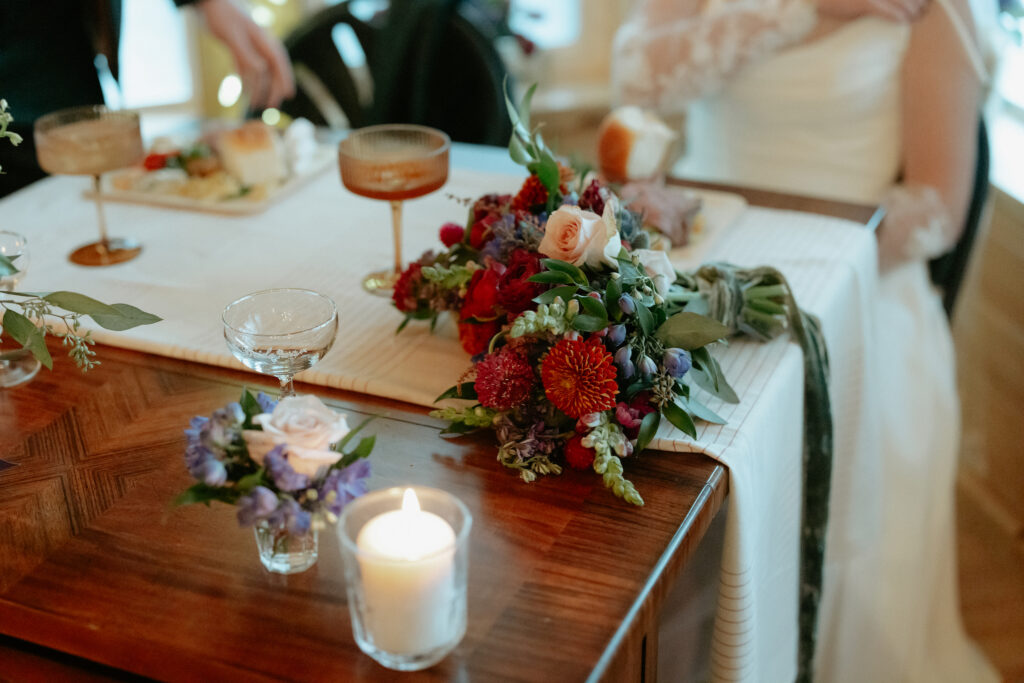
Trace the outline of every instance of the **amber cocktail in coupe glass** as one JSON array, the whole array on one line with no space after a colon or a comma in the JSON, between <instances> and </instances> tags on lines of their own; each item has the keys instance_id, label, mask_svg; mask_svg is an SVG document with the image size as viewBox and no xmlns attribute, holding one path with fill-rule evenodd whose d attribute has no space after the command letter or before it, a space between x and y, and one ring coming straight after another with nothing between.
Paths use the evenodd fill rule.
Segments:
<instances>
[{"instance_id":1,"label":"amber cocktail in coupe glass","mask_svg":"<svg viewBox=\"0 0 1024 683\"><path fill-rule=\"evenodd\" d=\"M339 144L339 163L342 182L347 189L361 196L390 202L394 243L394 265L392 269L373 272L363 279L363 286L369 293L389 297L402 270L401 247L402 201L431 193L443 186L448 177L450 139L444 132L429 127L406 124L385 124L354 130Z\"/></svg>"},{"instance_id":2,"label":"amber cocktail in coupe glass","mask_svg":"<svg viewBox=\"0 0 1024 683\"><path fill-rule=\"evenodd\" d=\"M87 175L93 178L100 236L99 241L83 245L70 254L69 259L74 263L86 266L105 266L123 262L136 257L143 248L132 239L108 237L101 196L100 178L103 173L133 165L142 159L144 152L141 138L139 116L135 112L109 110L102 105L74 107L47 114L35 122L34 134L39 164L47 173L67 175Z\"/></svg>"}]
</instances>

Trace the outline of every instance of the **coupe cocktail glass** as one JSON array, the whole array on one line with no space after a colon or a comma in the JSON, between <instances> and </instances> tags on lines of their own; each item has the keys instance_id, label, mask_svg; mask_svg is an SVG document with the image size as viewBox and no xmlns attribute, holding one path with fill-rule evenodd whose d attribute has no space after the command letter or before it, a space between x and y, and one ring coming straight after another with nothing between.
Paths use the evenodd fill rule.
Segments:
<instances>
[{"instance_id":1,"label":"coupe cocktail glass","mask_svg":"<svg viewBox=\"0 0 1024 683\"><path fill-rule=\"evenodd\" d=\"M329 297L311 290L301 289L272 289L253 293L236 300L225 308L222 316L224 336L230 350L245 366L264 374L271 374L280 380L283 396L294 395L293 380L294 375L309 368L327 353L333 344L337 331L338 317L335 305Z\"/></svg>"},{"instance_id":2,"label":"coupe cocktail glass","mask_svg":"<svg viewBox=\"0 0 1024 683\"><path fill-rule=\"evenodd\" d=\"M101 193L101 174L132 165L142 160L144 152L141 138L139 117L137 113L125 111L112 111L101 105L76 107L55 112L42 117L35 122L34 133L40 167L52 174L92 176L99 224L100 237L99 241L81 246L70 254L69 259L74 263L86 266L107 266L135 258L143 248L133 239L108 237Z\"/></svg>"},{"instance_id":3,"label":"coupe cocktail glass","mask_svg":"<svg viewBox=\"0 0 1024 683\"><path fill-rule=\"evenodd\" d=\"M394 247L394 265L392 269L373 272L363 279L363 288L374 294L389 297L402 270L401 248L402 201L431 193L443 186L448 177L450 139L444 132L428 127L406 124L385 124L355 130L339 144L339 163L342 181L345 187L354 193L369 198L389 201L391 206Z\"/></svg>"}]
</instances>

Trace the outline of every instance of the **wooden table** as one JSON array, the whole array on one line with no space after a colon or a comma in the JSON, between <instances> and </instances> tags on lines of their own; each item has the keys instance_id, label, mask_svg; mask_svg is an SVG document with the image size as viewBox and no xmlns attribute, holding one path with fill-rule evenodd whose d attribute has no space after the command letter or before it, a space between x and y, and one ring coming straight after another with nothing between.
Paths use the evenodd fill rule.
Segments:
<instances>
[{"instance_id":1,"label":"wooden table","mask_svg":"<svg viewBox=\"0 0 1024 683\"><path fill-rule=\"evenodd\" d=\"M104 365L82 376L54 345L55 368L22 387L0 393L0 632L0 680L123 679L135 674L170 680L522 680L527 681L656 680L657 622L662 599L694 551L727 494L724 468L702 454L648 454L630 459L627 472L648 503L635 510L612 496L592 473L568 472L527 485L496 463L490 434L450 441L437 436L442 425L421 408L347 392L304 386L338 408L360 414L378 413L373 488L409 482L443 488L462 498L474 516L470 564L468 633L456 651L438 666L416 674L391 673L360 653L352 638L336 537L323 533L319 563L307 573L286 577L267 574L259 564L251 531L237 528L232 508L220 505L174 509L168 503L191 482L182 462L184 428L192 415L207 414L238 397L241 386L271 387L258 376L106 347L99 352ZM871 208L748 191L752 204L816 211L865 222Z\"/></svg>"}]
</instances>

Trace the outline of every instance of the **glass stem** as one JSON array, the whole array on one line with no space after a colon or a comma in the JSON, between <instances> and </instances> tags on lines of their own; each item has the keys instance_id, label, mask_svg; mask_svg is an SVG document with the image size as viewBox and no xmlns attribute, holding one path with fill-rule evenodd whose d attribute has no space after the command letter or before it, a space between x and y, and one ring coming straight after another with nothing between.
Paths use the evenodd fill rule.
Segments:
<instances>
[{"instance_id":1,"label":"glass stem","mask_svg":"<svg viewBox=\"0 0 1024 683\"><path fill-rule=\"evenodd\" d=\"M401 245L402 225L402 201L396 200L390 200L391 207L394 245L395 254L394 269L395 275L400 275L402 271Z\"/></svg>"},{"instance_id":2,"label":"glass stem","mask_svg":"<svg viewBox=\"0 0 1024 683\"><path fill-rule=\"evenodd\" d=\"M105 251L109 251L109 240L106 227L105 213L104 212L101 191L101 178L98 174L93 176L95 198L100 236L100 243Z\"/></svg>"},{"instance_id":3,"label":"glass stem","mask_svg":"<svg viewBox=\"0 0 1024 683\"><path fill-rule=\"evenodd\" d=\"M281 394L282 398L296 395L293 384L293 379L291 375L278 377L281 387Z\"/></svg>"}]
</instances>

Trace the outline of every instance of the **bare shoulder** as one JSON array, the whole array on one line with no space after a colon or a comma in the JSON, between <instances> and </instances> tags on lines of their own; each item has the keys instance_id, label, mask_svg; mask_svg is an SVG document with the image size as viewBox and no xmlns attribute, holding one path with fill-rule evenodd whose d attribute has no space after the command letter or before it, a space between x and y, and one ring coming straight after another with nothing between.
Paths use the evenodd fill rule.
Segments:
<instances>
[{"instance_id":1,"label":"bare shoulder","mask_svg":"<svg viewBox=\"0 0 1024 683\"><path fill-rule=\"evenodd\" d=\"M927 68L944 71L949 75L949 70L971 69L968 50L977 50L979 43L977 32L968 0L930 0L927 8L919 20L913 24L906 62L913 68ZM958 29L958 22L962 27L962 31Z\"/></svg>"}]
</instances>

